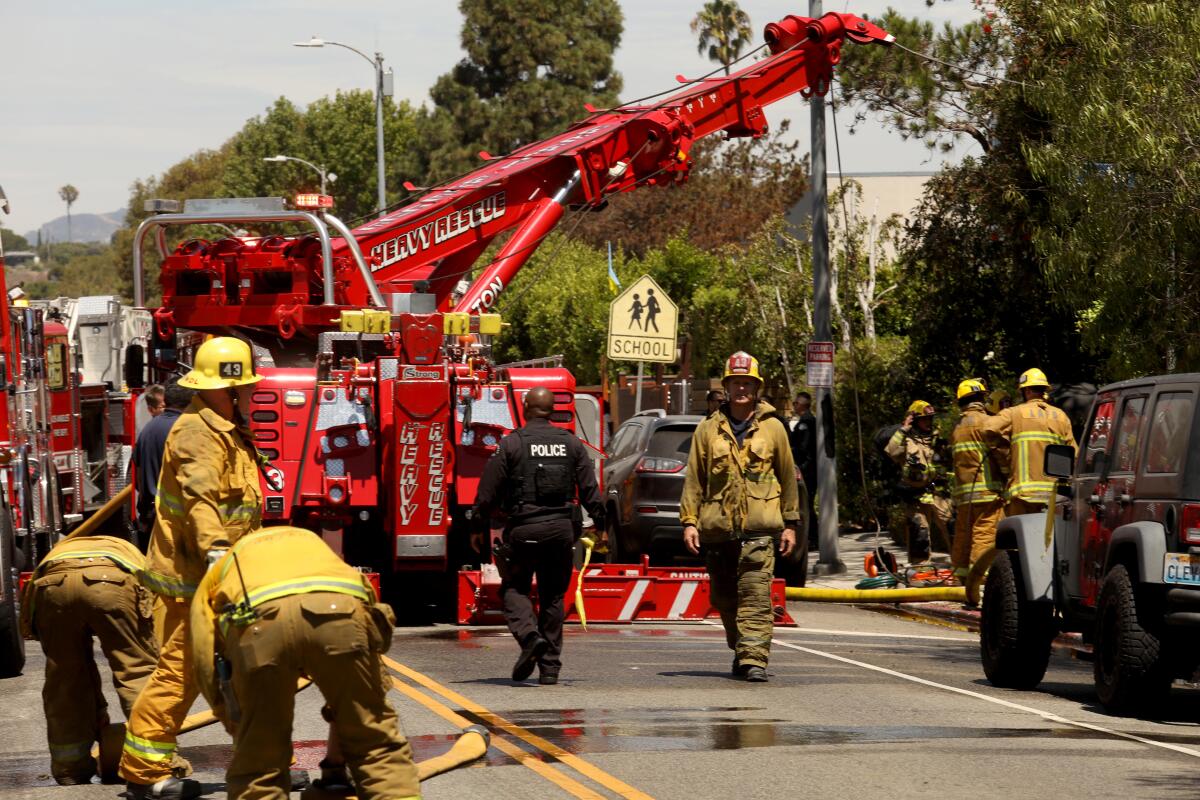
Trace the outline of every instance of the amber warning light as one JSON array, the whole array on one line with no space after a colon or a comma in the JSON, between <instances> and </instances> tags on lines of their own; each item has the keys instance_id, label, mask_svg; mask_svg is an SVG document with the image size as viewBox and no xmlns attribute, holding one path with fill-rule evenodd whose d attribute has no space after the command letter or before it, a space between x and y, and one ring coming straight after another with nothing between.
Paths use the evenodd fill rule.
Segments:
<instances>
[{"instance_id":1,"label":"amber warning light","mask_svg":"<svg viewBox=\"0 0 1200 800\"><path fill-rule=\"evenodd\" d=\"M321 209L332 208L334 204L332 196L313 193L297 194L294 200L294 206L298 209Z\"/></svg>"}]
</instances>

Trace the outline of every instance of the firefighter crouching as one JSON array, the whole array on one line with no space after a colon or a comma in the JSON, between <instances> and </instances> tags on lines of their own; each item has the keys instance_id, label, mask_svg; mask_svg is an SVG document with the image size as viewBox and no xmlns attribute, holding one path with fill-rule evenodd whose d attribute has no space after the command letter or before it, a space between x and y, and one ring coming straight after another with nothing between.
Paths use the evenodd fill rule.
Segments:
<instances>
[{"instance_id":1,"label":"firefighter crouching","mask_svg":"<svg viewBox=\"0 0 1200 800\"><path fill-rule=\"evenodd\" d=\"M1044 473L1044 453L1049 444L1070 445L1074 451L1076 446L1070 422L1065 413L1048 402L1045 396L1050 384L1043 370L1035 368L1026 371L1020 376L1018 388L1022 395L1023 402L1000 411L991 421L998 434L1009 447L1009 478L1005 493L1007 504L1004 512L1009 516L1044 512L1053 498L1055 481Z\"/></svg>"},{"instance_id":2,"label":"firefighter crouching","mask_svg":"<svg viewBox=\"0 0 1200 800\"><path fill-rule=\"evenodd\" d=\"M903 517L910 563L921 563L928 560L931 554L930 527L936 528L948 552L951 548L949 526L953 515L948 495L948 480L944 448L945 442L936 439L933 429L933 421L937 409L921 399L910 404L905 421L886 444L885 452L900 468L901 513Z\"/></svg>"},{"instance_id":3,"label":"firefighter crouching","mask_svg":"<svg viewBox=\"0 0 1200 800\"><path fill-rule=\"evenodd\" d=\"M525 681L537 665L540 685L556 685L561 667L564 596L571 579L574 544L581 532L581 508L575 503L576 493L597 527L604 529L604 513L593 465L582 443L570 432L549 424L554 408L554 394L546 387L534 387L527 392L522 402L526 424L504 438L484 469L471 514L477 528L488 526L494 513L501 510L505 512L504 541L497 550L497 563L503 571L501 589L506 624L522 649L510 675L514 681ZM533 577L537 577L539 611L535 617L530 596ZM475 550L482 550L479 529L473 533Z\"/></svg>"},{"instance_id":4,"label":"firefighter crouching","mask_svg":"<svg viewBox=\"0 0 1200 800\"><path fill-rule=\"evenodd\" d=\"M987 388L980 379L965 379L957 387L957 397L962 416L952 435L955 480L956 526L951 556L955 574L960 579L966 576L971 565L984 553L994 546L997 525L1003 513L1003 490L1008 461L1008 446L997 436L985 407Z\"/></svg>"},{"instance_id":5,"label":"firefighter crouching","mask_svg":"<svg viewBox=\"0 0 1200 800\"><path fill-rule=\"evenodd\" d=\"M185 647L188 625L188 605L209 564L247 532L259 527L262 501L255 452L248 432L237 427L244 422L238 409L247 409L252 388L261 378L255 374L249 344L230 336L206 341L197 351L194 368L178 382L198 394L169 432L165 445L156 501L156 520L141 582L160 597L165 605L159 661L130 713L120 767L131 799L195 797L199 792L199 783L180 780L179 770L173 770L177 733L198 691Z\"/></svg>"},{"instance_id":6,"label":"firefighter crouching","mask_svg":"<svg viewBox=\"0 0 1200 800\"><path fill-rule=\"evenodd\" d=\"M152 634L152 597L135 579L144 566L144 556L133 544L107 535L65 538L46 555L26 585L22 608L23 633L38 640L46 657L45 683L42 692L51 760L51 775L61 785L86 784L99 771L90 750L94 741L103 743L103 730L110 722L93 651L93 637L97 638L109 664L122 711L127 719L138 695L155 666L158 650ZM109 783L117 778L100 770L101 778Z\"/></svg>"},{"instance_id":7,"label":"firefighter crouching","mask_svg":"<svg viewBox=\"0 0 1200 800\"><path fill-rule=\"evenodd\" d=\"M801 518L796 472L785 427L772 406L757 399L762 385L757 360L741 351L728 358L723 381L728 400L699 424L693 436L679 510L685 544L693 554L704 544L713 606L720 612L729 648L734 651L733 674L752 682L765 682L774 621L770 593L775 555L774 536L780 535L780 555L788 556L796 545L796 532Z\"/></svg>"},{"instance_id":8,"label":"firefighter crouching","mask_svg":"<svg viewBox=\"0 0 1200 800\"><path fill-rule=\"evenodd\" d=\"M198 684L208 702L234 737L234 753L225 777L230 798L287 798L289 793L295 687L301 674L311 677L326 700L324 713L331 723L360 798L419 798L420 790L411 747L400 731L396 715L386 698L390 684L380 658L390 645L395 620L390 607L376 603L375 593L363 574L343 562L317 535L297 527L268 527L243 536L203 577L191 608L191 657Z\"/></svg>"}]
</instances>

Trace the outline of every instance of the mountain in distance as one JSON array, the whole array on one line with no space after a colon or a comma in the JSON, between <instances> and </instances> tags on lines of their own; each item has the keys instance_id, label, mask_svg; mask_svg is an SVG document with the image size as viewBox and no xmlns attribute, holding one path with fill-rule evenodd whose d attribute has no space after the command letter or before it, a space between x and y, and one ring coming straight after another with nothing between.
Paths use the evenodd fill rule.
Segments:
<instances>
[{"instance_id":1,"label":"mountain in distance","mask_svg":"<svg viewBox=\"0 0 1200 800\"><path fill-rule=\"evenodd\" d=\"M115 211L101 214L75 213L71 214L71 239L76 242L98 242L107 243L114 232L124 225L126 209L122 208ZM44 224L41 228L43 239L48 235L53 243L67 241L67 216L63 215ZM38 241L38 230L31 230L23 235L33 246Z\"/></svg>"}]
</instances>

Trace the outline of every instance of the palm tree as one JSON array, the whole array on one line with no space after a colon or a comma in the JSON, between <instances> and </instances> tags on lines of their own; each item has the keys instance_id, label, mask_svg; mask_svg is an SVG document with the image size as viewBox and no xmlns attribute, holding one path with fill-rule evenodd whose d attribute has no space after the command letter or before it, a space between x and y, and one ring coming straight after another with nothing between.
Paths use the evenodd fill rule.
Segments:
<instances>
[{"instance_id":1,"label":"palm tree","mask_svg":"<svg viewBox=\"0 0 1200 800\"><path fill-rule=\"evenodd\" d=\"M77 199L79 195L78 189L71 184L67 184L59 189L59 196L65 202L67 210L68 230L67 241L73 241L71 227L71 207Z\"/></svg>"},{"instance_id":2,"label":"palm tree","mask_svg":"<svg viewBox=\"0 0 1200 800\"><path fill-rule=\"evenodd\" d=\"M735 0L709 0L692 21L690 26L692 31L699 34L698 52L713 61L722 64L726 75L730 73L730 64L737 59L745 46L750 43L752 35L750 17L743 11Z\"/></svg>"}]
</instances>

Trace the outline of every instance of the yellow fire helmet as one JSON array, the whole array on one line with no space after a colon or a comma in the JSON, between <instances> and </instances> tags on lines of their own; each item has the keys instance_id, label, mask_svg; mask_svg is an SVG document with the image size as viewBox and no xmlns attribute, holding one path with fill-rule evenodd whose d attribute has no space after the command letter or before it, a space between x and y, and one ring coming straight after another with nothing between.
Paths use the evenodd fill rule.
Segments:
<instances>
[{"instance_id":1,"label":"yellow fire helmet","mask_svg":"<svg viewBox=\"0 0 1200 800\"><path fill-rule=\"evenodd\" d=\"M991 392L988 398L987 407L991 414L997 414L1005 408L1011 406L1011 397L1009 393L1003 389L998 389Z\"/></svg>"},{"instance_id":2,"label":"yellow fire helmet","mask_svg":"<svg viewBox=\"0 0 1200 800\"><path fill-rule=\"evenodd\" d=\"M962 399L971 395L980 394L985 394L987 390L986 386L982 379L972 378L964 380L958 385L956 395L957 399L961 401Z\"/></svg>"},{"instance_id":3,"label":"yellow fire helmet","mask_svg":"<svg viewBox=\"0 0 1200 800\"><path fill-rule=\"evenodd\" d=\"M738 351L729 357L726 363L722 383L732 377L749 377L755 379L761 384L762 380L760 373L758 360L744 351Z\"/></svg>"},{"instance_id":4,"label":"yellow fire helmet","mask_svg":"<svg viewBox=\"0 0 1200 800\"><path fill-rule=\"evenodd\" d=\"M936 409L929 403L923 400L915 400L908 408L908 413L917 416L932 416L936 414Z\"/></svg>"},{"instance_id":5,"label":"yellow fire helmet","mask_svg":"<svg viewBox=\"0 0 1200 800\"><path fill-rule=\"evenodd\" d=\"M1018 389L1035 388L1049 388L1050 384L1044 372L1037 368L1032 368L1021 374L1018 383Z\"/></svg>"},{"instance_id":6,"label":"yellow fire helmet","mask_svg":"<svg viewBox=\"0 0 1200 800\"><path fill-rule=\"evenodd\" d=\"M255 372L251 347L246 341L233 337L216 337L203 343L197 350L193 369L179 380L179 385L189 388L202 390L227 388L258 383L263 378Z\"/></svg>"}]
</instances>

